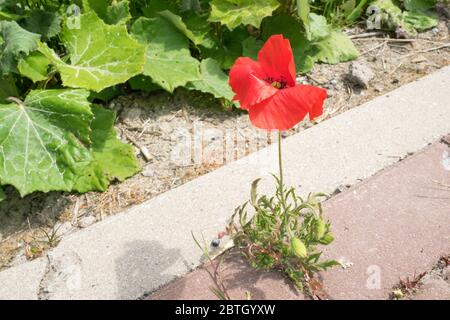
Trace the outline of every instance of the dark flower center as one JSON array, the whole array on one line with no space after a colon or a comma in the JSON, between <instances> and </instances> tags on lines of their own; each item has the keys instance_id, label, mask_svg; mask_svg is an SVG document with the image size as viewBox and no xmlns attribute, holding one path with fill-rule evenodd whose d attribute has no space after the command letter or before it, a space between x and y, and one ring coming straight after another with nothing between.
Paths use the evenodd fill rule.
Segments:
<instances>
[{"instance_id":1,"label":"dark flower center","mask_svg":"<svg viewBox=\"0 0 450 320\"><path fill-rule=\"evenodd\" d=\"M274 87L278 89L283 89L287 87L287 82L286 80L282 75L281 78L278 79L271 77L266 78L265 81L269 83Z\"/></svg>"}]
</instances>

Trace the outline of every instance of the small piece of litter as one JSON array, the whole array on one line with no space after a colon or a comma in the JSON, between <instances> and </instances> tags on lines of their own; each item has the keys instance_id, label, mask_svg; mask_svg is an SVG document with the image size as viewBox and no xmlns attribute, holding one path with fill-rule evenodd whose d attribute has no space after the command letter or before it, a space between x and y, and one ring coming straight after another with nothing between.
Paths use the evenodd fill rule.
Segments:
<instances>
[{"instance_id":1,"label":"small piece of litter","mask_svg":"<svg viewBox=\"0 0 450 320\"><path fill-rule=\"evenodd\" d=\"M338 262L344 270L352 266L353 264L352 262L348 261L344 258L342 258L338 260Z\"/></svg>"}]
</instances>

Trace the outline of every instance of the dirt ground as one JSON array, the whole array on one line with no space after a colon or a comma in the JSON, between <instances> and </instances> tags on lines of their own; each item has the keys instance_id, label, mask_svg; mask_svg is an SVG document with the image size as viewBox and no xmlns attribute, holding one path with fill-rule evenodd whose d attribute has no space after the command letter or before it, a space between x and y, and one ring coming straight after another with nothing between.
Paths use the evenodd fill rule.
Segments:
<instances>
[{"instance_id":1,"label":"dirt ground","mask_svg":"<svg viewBox=\"0 0 450 320\"><path fill-rule=\"evenodd\" d=\"M107 105L118 113L116 128L122 140L134 145L143 168L141 172L122 183L115 183L104 193L91 192L83 195L78 195L56 192L46 194L36 193L22 199L13 189L6 189L8 200L0 203L0 270L42 255L48 247L56 246L61 237L151 198L215 169L220 166L264 147L274 141L271 135L252 128L245 113L237 110L228 110L209 96L190 92L183 89L177 89L173 95L164 92L148 93L134 93L116 98ZM441 21L439 26L412 39L392 39L382 34L365 34L363 29L354 28L348 32L361 54L357 62L370 69L374 76L366 89L355 85L348 77L351 62L334 65L317 64L310 75L298 77L297 81L327 88L328 93L323 116L314 123L323 121L450 64L450 24ZM284 135L289 135L315 124L304 122Z\"/></svg>"}]
</instances>

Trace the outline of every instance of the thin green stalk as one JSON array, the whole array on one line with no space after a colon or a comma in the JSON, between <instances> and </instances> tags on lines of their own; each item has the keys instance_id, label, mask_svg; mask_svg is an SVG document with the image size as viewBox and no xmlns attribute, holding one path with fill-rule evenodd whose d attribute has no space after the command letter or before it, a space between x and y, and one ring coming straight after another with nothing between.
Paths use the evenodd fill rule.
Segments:
<instances>
[{"instance_id":1,"label":"thin green stalk","mask_svg":"<svg viewBox=\"0 0 450 320\"><path fill-rule=\"evenodd\" d=\"M279 175L280 185L282 188L283 184L283 177L282 160L282 146L281 148L282 140L281 131L279 131L278 134L278 152L279 170Z\"/></svg>"},{"instance_id":2,"label":"thin green stalk","mask_svg":"<svg viewBox=\"0 0 450 320\"><path fill-rule=\"evenodd\" d=\"M283 172L282 157L282 135L280 130L278 133L278 151L279 173L279 188L281 204L284 211L284 228L285 226L284 234L288 233L288 235L290 230L289 226L288 211L286 206L286 202L284 188Z\"/></svg>"}]
</instances>

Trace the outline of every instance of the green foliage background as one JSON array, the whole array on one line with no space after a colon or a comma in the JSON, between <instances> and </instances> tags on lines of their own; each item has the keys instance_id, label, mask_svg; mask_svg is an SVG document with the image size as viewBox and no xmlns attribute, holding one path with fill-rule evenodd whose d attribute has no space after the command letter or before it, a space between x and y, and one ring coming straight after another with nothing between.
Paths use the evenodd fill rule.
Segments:
<instances>
[{"instance_id":1,"label":"green foliage background","mask_svg":"<svg viewBox=\"0 0 450 320\"><path fill-rule=\"evenodd\" d=\"M124 179L138 172L139 166L130 146L117 140L114 129L115 114L93 103L113 98L116 94L130 90L164 90L171 92L180 87L209 94L229 105L234 95L228 84L228 71L237 57L245 55L254 58L264 42L273 34L281 34L290 39L298 70L303 73L310 71L316 62L335 63L356 59L358 52L351 41L339 28L352 24L365 15L365 10L376 4L383 10L386 25L390 27L400 24L421 30L434 25L435 19L423 13L435 4L434 0L404 0L404 12L392 0L257 0L80 0L76 1L34 0L0 0L0 202L5 197L1 185L12 185L23 195L36 191L62 190L84 192L92 190L104 191L111 181ZM85 115L69 125L68 119L75 114Z\"/></svg>"}]
</instances>

